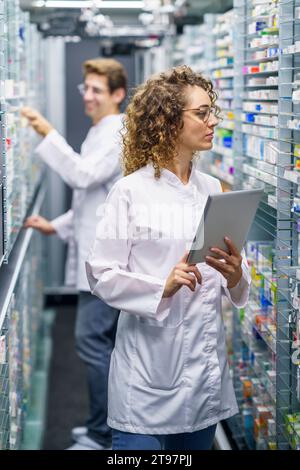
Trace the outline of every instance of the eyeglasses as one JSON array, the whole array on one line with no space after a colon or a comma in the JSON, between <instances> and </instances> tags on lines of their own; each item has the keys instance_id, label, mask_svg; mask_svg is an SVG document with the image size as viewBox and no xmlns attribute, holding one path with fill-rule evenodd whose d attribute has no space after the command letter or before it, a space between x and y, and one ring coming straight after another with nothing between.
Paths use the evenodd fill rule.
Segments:
<instances>
[{"instance_id":1,"label":"eyeglasses","mask_svg":"<svg viewBox=\"0 0 300 470\"><path fill-rule=\"evenodd\" d=\"M203 109L199 108L195 108L183 109L183 111L195 111L195 115L204 123L207 123L211 115L215 115L213 116L220 121L222 119L219 115L219 110L217 107L213 106Z\"/></svg>"},{"instance_id":2,"label":"eyeglasses","mask_svg":"<svg viewBox=\"0 0 300 470\"><path fill-rule=\"evenodd\" d=\"M88 84L82 83L78 85L77 84L77 88L79 92L82 96L89 90L87 89L91 89L92 93L96 95L100 95L106 91L107 91L106 89L102 89L97 87L86 85Z\"/></svg>"}]
</instances>

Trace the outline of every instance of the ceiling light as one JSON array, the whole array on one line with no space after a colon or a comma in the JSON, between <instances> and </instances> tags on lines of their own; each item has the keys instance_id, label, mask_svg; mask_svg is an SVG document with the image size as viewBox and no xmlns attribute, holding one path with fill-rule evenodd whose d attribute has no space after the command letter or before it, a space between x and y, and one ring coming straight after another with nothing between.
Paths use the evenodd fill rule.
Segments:
<instances>
[{"instance_id":1,"label":"ceiling light","mask_svg":"<svg viewBox=\"0 0 300 470\"><path fill-rule=\"evenodd\" d=\"M100 9L143 9L144 5L144 1L111 1L75 0L37 0L32 3L33 8L34 7L44 8L42 7L51 8L62 8L79 9L93 7L97 7Z\"/></svg>"}]
</instances>

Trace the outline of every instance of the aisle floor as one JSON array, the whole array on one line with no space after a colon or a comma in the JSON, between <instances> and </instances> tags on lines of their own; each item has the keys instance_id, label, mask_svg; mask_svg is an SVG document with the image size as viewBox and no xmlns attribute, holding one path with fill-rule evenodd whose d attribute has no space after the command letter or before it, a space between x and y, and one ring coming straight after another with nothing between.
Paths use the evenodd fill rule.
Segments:
<instances>
[{"instance_id":1,"label":"aisle floor","mask_svg":"<svg viewBox=\"0 0 300 470\"><path fill-rule=\"evenodd\" d=\"M42 448L46 450L61 450L71 445L71 440L70 435L72 427L84 424L87 416L88 404L85 371L84 365L75 352L74 331L76 312L76 305L68 305L57 308L57 312L52 331L52 354L49 373L48 386L48 399L45 422L45 430Z\"/></svg>"}]
</instances>

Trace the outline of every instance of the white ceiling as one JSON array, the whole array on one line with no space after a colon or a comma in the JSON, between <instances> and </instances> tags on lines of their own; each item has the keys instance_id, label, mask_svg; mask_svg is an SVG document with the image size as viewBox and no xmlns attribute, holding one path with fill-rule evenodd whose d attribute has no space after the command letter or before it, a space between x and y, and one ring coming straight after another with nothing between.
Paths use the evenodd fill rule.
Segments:
<instances>
[{"instance_id":1,"label":"white ceiling","mask_svg":"<svg viewBox=\"0 0 300 470\"><path fill-rule=\"evenodd\" d=\"M207 12L223 12L229 9L233 5L233 0L187 0L188 8L188 14L195 15L201 15ZM36 0L20 0L21 6L24 8L31 8L33 3ZM125 0L128 2L129 0ZM69 0L67 1L73 1ZM50 9L45 9L48 10Z\"/></svg>"},{"instance_id":2,"label":"white ceiling","mask_svg":"<svg viewBox=\"0 0 300 470\"><path fill-rule=\"evenodd\" d=\"M187 16L190 18L189 22L186 18L177 18L177 24L184 24L188 22L198 23L201 22L202 15L206 13L221 13L226 11L232 7L233 0L187 0ZM63 9L35 8L31 8L35 0L20 0L20 3L23 9L30 9L33 21L40 23L47 20L59 21L63 29L63 20L70 24L75 21L78 16L78 10ZM123 10L104 10L100 13L110 16L116 25L131 25L138 24L138 16L141 11L133 10Z\"/></svg>"}]
</instances>

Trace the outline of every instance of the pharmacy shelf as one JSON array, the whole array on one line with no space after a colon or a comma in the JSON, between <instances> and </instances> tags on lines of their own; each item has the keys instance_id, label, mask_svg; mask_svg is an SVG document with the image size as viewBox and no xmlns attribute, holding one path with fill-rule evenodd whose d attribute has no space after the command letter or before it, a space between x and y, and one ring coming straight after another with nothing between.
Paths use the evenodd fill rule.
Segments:
<instances>
[{"instance_id":1,"label":"pharmacy shelf","mask_svg":"<svg viewBox=\"0 0 300 470\"><path fill-rule=\"evenodd\" d=\"M50 361L52 350L52 328L55 317L55 310L48 309L43 312L43 319L37 346L37 354L38 360L32 378L32 384L31 399L24 422L24 428L21 447L21 450L38 450L42 449L42 441L46 423L46 407L48 395L48 380Z\"/></svg>"},{"instance_id":2,"label":"pharmacy shelf","mask_svg":"<svg viewBox=\"0 0 300 470\"><path fill-rule=\"evenodd\" d=\"M223 183L223 187L227 189L232 187L234 183L234 162L232 149L234 137L234 107L233 103L234 97L233 93L234 73L234 59L232 30L233 20L233 9L224 14L215 16L215 25L213 29L215 36L215 43L212 49L213 55L210 62L210 67L211 75L221 103L226 100L228 110L222 109L222 116L223 118L215 132L214 146L208 155L210 162L208 168L212 174L220 179ZM223 84L226 84L226 90L224 89ZM221 38L218 32L222 32ZM222 58L225 53L226 59Z\"/></svg>"},{"instance_id":3,"label":"pharmacy shelf","mask_svg":"<svg viewBox=\"0 0 300 470\"><path fill-rule=\"evenodd\" d=\"M3 263L0 267L0 383L0 449L20 449L23 436L24 421L32 399L32 390L33 374L37 356L37 337L40 333L43 298L42 242L40 236L31 230L21 230L26 214L38 213L44 201L45 191L41 184L42 178L42 167L33 151L37 141L36 134L25 126L20 114L21 107L27 105L43 111L43 63L42 42L35 26L30 24L29 15L20 10L19 0L0 0L0 28L1 34L0 49L2 61L0 71L0 123L1 129L0 156L1 220L1 231L4 235L0 247L0 259Z\"/></svg>"},{"instance_id":4,"label":"pharmacy shelf","mask_svg":"<svg viewBox=\"0 0 300 470\"><path fill-rule=\"evenodd\" d=\"M217 62L226 60L232 56L232 54L229 55L222 53L222 57L217 57L215 47L216 41L219 36L216 34L212 35L211 32L216 25L216 21L217 15L213 14L205 14L201 25L185 26L179 42L176 43L176 49L180 49L180 54L176 54L172 61L173 65L185 64L202 73L208 76L208 63L215 73L220 69L215 67ZM223 78L218 78L219 87L222 88L222 96L229 106L233 99L232 92L232 88L230 83L233 79ZM208 172L212 161L212 154L206 151L199 165L203 170ZM220 155L222 155L222 145L218 149ZM221 37L226 33L221 32ZM226 45L225 50L229 50ZM197 56L194 52L197 51ZM225 64L225 69L228 67Z\"/></svg>"},{"instance_id":5,"label":"pharmacy shelf","mask_svg":"<svg viewBox=\"0 0 300 470\"><path fill-rule=\"evenodd\" d=\"M35 399L34 391L35 375L35 367L39 358L38 339L42 337L42 327L45 320L43 316L43 248L41 235L29 228L19 233L10 256L9 263L2 266L0 272L0 382L6 385L0 388L0 449L20 449L24 436L24 423ZM39 212L43 204L46 191L45 187L41 186L38 189L28 215Z\"/></svg>"},{"instance_id":6,"label":"pharmacy shelf","mask_svg":"<svg viewBox=\"0 0 300 470\"><path fill-rule=\"evenodd\" d=\"M0 47L3 63L0 69L1 98L0 102L1 152L2 173L0 183L2 187L1 218L3 226L4 239L1 244L0 259L6 263L22 225L24 217L30 204L42 171L42 165L37 156L34 155L34 149L38 141L36 133L28 128L20 112L22 106L31 106L42 111L44 106L44 97L43 65L44 55L42 49L42 39L35 26L30 23L29 14L21 11L18 0L2 0L3 14L0 18L0 28L2 32Z\"/></svg>"},{"instance_id":7,"label":"pharmacy shelf","mask_svg":"<svg viewBox=\"0 0 300 470\"><path fill-rule=\"evenodd\" d=\"M287 438L285 416L300 410L300 381L297 367L292 361L292 351L293 339L299 337L298 314L294 307L295 299L291 295L297 285L295 280L298 262L298 230L297 203L298 173L296 165L299 145L297 135L297 122L298 104L291 99L296 96L298 66L296 37L300 34L295 18L300 16L300 3L296 0L281 2L274 0L259 2L252 0L235 0L234 4L237 21L235 27L235 140L233 158L236 162L235 186L249 189L262 184L266 193L257 213L252 230L252 240L265 240L248 246L247 253L251 263L253 285L250 300L243 313L243 321L234 328L242 330L241 342L236 344L236 354L245 345L249 354L240 359L253 387L252 392L242 394L241 403L254 420L244 421L244 433L250 435L248 430L252 427L251 448L261 449L266 448L288 449L295 448L296 437ZM266 369L258 366L252 368L249 357L257 350L258 346L264 350ZM274 411L270 423L259 414L259 405L267 410L270 406ZM241 376L235 362L233 366L237 387ZM266 313L266 302L272 312L270 319ZM270 372L275 380L273 384L267 379ZM294 263L293 276L288 274ZM269 276L262 275L266 266ZM269 253L261 257L264 248ZM293 117L293 122L287 122ZM269 435L266 441L266 431Z\"/></svg>"},{"instance_id":8,"label":"pharmacy shelf","mask_svg":"<svg viewBox=\"0 0 300 470\"><path fill-rule=\"evenodd\" d=\"M195 30L199 36L202 35L202 40L205 45L202 61L202 70L197 67L197 63L192 61L188 62L192 67L203 72L205 76L208 70L215 87L218 91L218 96L223 113L223 120L220 124L215 133L214 148L210 151L205 153L201 159L199 165L202 170L215 175L223 182L223 187L227 189L232 187L233 181L234 163L232 159L232 148L234 127L233 84L234 79L233 54L231 28L233 20L233 10L221 15L217 15L209 14L204 16L204 22L200 30ZM198 42L201 42L200 37L198 37ZM189 27L191 31L194 27Z\"/></svg>"},{"instance_id":9,"label":"pharmacy shelf","mask_svg":"<svg viewBox=\"0 0 300 470\"><path fill-rule=\"evenodd\" d=\"M7 310L19 276L33 233L33 229L27 229L22 231L19 235L12 252L9 263L4 265L0 269L0 283L1 287L0 294L0 330L2 328ZM37 190L36 196L32 205L28 213L28 216L39 213L43 204L45 198L46 192L45 186L40 185Z\"/></svg>"}]
</instances>

